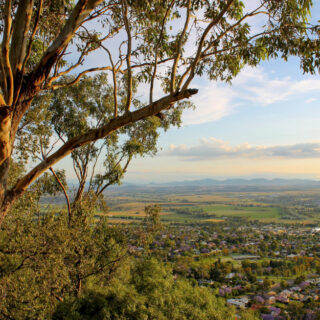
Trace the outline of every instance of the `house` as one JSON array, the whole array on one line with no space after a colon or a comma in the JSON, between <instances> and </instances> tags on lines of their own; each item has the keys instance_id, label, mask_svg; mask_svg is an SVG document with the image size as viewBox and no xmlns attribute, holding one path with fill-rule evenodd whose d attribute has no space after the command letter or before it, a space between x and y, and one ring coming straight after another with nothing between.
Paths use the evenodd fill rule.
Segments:
<instances>
[{"instance_id":1,"label":"house","mask_svg":"<svg viewBox=\"0 0 320 320\"><path fill-rule=\"evenodd\" d=\"M244 296L238 299L245 304L247 304L249 302L249 298L246 296Z\"/></svg>"},{"instance_id":2,"label":"house","mask_svg":"<svg viewBox=\"0 0 320 320\"><path fill-rule=\"evenodd\" d=\"M270 305L275 303L276 301L276 300L275 296L273 296L265 295L264 297L265 301L265 305Z\"/></svg>"},{"instance_id":3,"label":"house","mask_svg":"<svg viewBox=\"0 0 320 320\"><path fill-rule=\"evenodd\" d=\"M278 295L274 298L276 298L276 301L283 303L289 303L289 298L286 296Z\"/></svg>"},{"instance_id":4,"label":"house","mask_svg":"<svg viewBox=\"0 0 320 320\"><path fill-rule=\"evenodd\" d=\"M245 308L246 303L244 302L240 299L227 299L227 304L235 306L239 308Z\"/></svg>"},{"instance_id":5,"label":"house","mask_svg":"<svg viewBox=\"0 0 320 320\"><path fill-rule=\"evenodd\" d=\"M301 288L297 286L296 286L289 288L293 291L300 292L301 290Z\"/></svg>"},{"instance_id":6,"label":"house","mask_svg":"<svg viewBox=\"0 0 320 320\"><path fill-rule=\"evenodd\" d=\"M261 296L257 295L258 296L254 296L254 301L260 304L264 304L265 303L265 299Z\"/></svg>"},{"instance_id":7,"label":"house","mask_svg":"<svg viewBox=\"0 0 320 320\"><path fill-rule=\"evenodd\" d=\"M308 281L305 281L301 282L298 286L303 290L309 286L310 284L310 282Z\"/></svg>"},{"instance_id":8,"label":"house","mask_svg":"<svg viewBox=\"0 0 320 320\"><path fill-rule=\"evenodd\" d=\"M269 307L269 312L270 310L271 315L275 316L279 316L281 312L281 309L279 308L273 307Z\"/></svg>"}]
</instances>

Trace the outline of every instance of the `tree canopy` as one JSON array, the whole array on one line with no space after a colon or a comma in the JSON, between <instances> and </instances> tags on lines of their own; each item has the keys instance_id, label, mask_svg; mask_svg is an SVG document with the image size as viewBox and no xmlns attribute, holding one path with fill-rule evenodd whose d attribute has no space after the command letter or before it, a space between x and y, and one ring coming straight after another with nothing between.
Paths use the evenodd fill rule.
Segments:
<instances>
[{"instance_id":1,"label":"tree canopy","mask_svg":"<svg viewBox=\"0 0 320 320\"><path fill-rule=\"evenodd\" d=\"M135 153L152 152L155 135L149 136L151 144L146 146L147 136L143 143L141 133L144 126L154 126L149 132L156 132L158 128L177 123L176 111L186 106L185 101L199 90L191 88L194 77L205 76L214 81L231 81L245 65L255 66L263 59L280 56L286 60L290 54L300 56L302 69L307 72L315 72L319 65L319 28L309 23L312 0L261 0L255 2L255 7L239 0L104 0L33 0L17 1L7 0L0 4L1 20L0 89L0 224L16 200L20 198L30 185L60 160L71 154L74 161L86 161L86 149L89 158L100 149L98 145L88 151L88 147L79 148L93 144L103 138L110 156L114 157L112 136L120 131L129 136L128 143L122 151L127 160ZM32 141L39 143L41 156L28 173L22 171L11 184L8 180L9 165L29 152L39 151ZM126 161L116 169L118 175L114 178L103 174L94 181L102 187L124 171ZM108 164L117 164L118 159L109 158ZM106 75L89 77L98 72L106 72ZM52 144L53 136L60 139L58 144ZM137 150L137 141L144 150ZM89 97L90 93L96 95L95 99Z\"/></svg>"}]
</instances>

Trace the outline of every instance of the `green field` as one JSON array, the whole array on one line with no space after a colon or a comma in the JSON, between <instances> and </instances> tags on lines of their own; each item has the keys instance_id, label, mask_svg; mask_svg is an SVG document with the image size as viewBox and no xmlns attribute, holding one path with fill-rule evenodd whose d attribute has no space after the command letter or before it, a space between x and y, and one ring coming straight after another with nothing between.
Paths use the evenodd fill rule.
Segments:
<instances>
[{"instance_id":1,"label":"green field","mask_svg":"<svg viewBox=\"0 0 320 320\"><path fill-rule=\"evenodd\" d=\"M306 224L320 222L320 206L318 201L320 194L319 189L297 191L280 190L265 192L252 191L232 192L213 192L205 189L191 190L187 190L178 188L174 189L162 189L151 190L147 189L143 192L139 191L121 192L112 191L106 195L106 201L109 208L109 212L97 212L97 215L101 215L110 217L110 221L129 222L140 221L145 217L144 209L146 205L157 204L162 207L161 218L162 222L206 222L217 223L230 218L243 218L253 220L259 220L263 222L297 223ZM65 206L65 200L61 197L54 199L54 206L60 210ZM48 203L53 199L47 199L47 202L43 201L42 206L43 210L48 210Z\"/></svg>"},{"instance_id":2,"label":"green field","mask_svg":"<svg viewBox=\"0 0 320 320\"><path fill-rule=\"evenodd\" d=\"M251 220L258 220L267 222L276 221L281 221L281 209L272 207L241 207L230 205L197 205L193 207L188 204L188 207L180 206L171 210L167 208L165 210L168 212L162 212L161 219L164 222L194 222L198 221L219 222L225 218L232 217L236 217L247 218ZM131 217L140 218L144 216L141 210L139 214L133 214L134 209L130 209L126 214L126 210L120 211L112 211L108 214L114 218L125 219L126 216ZM179 210L183 211L186 207L189 210L202 210L203 214L192 213L176 213L175 210Z\"/></svg>"},{"instance_id":3,"label":"green field","mask_svg":"<svg viewBox=\"0 0 320 320\"><path fill-rule=\"evenodd\" d=\"M199 206L204 210L209 213L221 217L225 216L226 217L232 216L237 217L245 217L251 219L259 219L257 220L264 219L278 219L281 217L280 212L280 208L266 207L243 207L228 205L212 205L210 206Z\"/></svg>"}]
</instances>

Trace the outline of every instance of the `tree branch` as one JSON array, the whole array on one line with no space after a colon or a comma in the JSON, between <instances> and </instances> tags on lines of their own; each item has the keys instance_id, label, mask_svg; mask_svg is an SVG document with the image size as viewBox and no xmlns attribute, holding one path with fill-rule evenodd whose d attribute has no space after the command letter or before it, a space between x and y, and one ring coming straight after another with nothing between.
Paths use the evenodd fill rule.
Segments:
<instances>
[{"instance_id":1,"label":"tree branch","mask_svg":"<svg viewBox=\"0 0 320 320\"><path fill-rule=\"evenodd\" d=\"M101 67L91 68L83 71L79 73L77 77L73 80L67 83L62 83L54 84L50 86L46 86L45 88L46 90L50 89L55 90L68 86L74 85L74 84L78 83L85 74L93 72L100 71L112 70L113 69L109 66L105 67Z\"/></svg>"},{"instance_id":2,"label":"tree branch","mask_svg":"<svg viewBox=\"0 0 320 320\"><path fill-rule=\"evenodd\" d=\"M184 38L188 29L188 27L190 19L191 4L191 0L189 0L188 3L187 10L187 14L183 30L179 39L176 52L176 56L175 56L173 65L172 69L170 87L170 91L173 95L173 93L175 89L176 74L178 65L181 55L181 51L183 42L183 38Z\"/></svg>"},{"instance_id":3,"label":"tree branch","mask_svg":"<svg viewBox=\"0 0 320 320\"><path fill-rule=\"evenodd\" d=\"M9 47L11 35L12 20L11 15L12 0L7 0L5 3L4 19L5 21L2 44L2 58L4 73L4 77L3 79L5 84L4 85L6 89L4 92L4 96L6 103L6 105L10 106L13 100L14 84L13 75L9 55L10 54Z\"/></svg>"},{"instance_id":4,"label":"tree branch","mask_svg":"<svg viewBox=\"0 0 320 320\"><path fill-rule=\"evenodd\" d=\"M132 40L130 27L128 19L128 7L126 1L127 0L121 0L122 6L122 10L125 27L127 34L128 41L127 48L127 53L126 57L128 77L127 82L127 99L125 109L127 113L130 109L131 102L132 98L132 79L131 60Z\"/></svg>"},{"instance_id":5,"label":"tree branch","mask_svg":"<svg viewBox=\"0 0 320 320\"><path fill-rule=\"evenodd\" d=\"M217 17L207 26L201 37L198 47L196 55L192 63L191 62L190 72L189 76L185 82L182 88L182 92L183 91L187 88L194 77L196 68L200 58L201 58L202 48L204 44L206 38L208 34L214 25L215 26L222 19L224 15L228 10L234 1L235 0L228 0L228 1Z\"/></svg>"},{"instance_id":6,"label":"tree branch","mask_svg":"<svg viewBox=\"0 0 320 320\"><path fill-rule=\"evenodd\" d=\"M93 9L97 7L104 0L79 0L72 12L70 16L65 23L60 33L44 53L41 59L32 72L31 72L26 80L27 85L22 87L21 89L19 98L17 102L18 107L13 116L11 128L11 136L13 140L16 132L16 131L23 116L30 106L33 98L37 92L41 90L42 85L48 76L53 66L59 58L61 53L69 43L76 31ZM12 1L10 0L6 2Z\"/></svg>"},{"instance_id":7,"label":"tree branch","mask_svg":"<svg viewBox=\"0 0 320 320\"><path fill-rule=\"evenodd\" d=\"M110 186L111 185L115 183L117 179L111 179L110 181L103 186L100 190L96 190L96 195L98 196L102 194L104 190ZM129 156L129 157L126 162L126 163L123 168L123 173L125 173L132 159L132 156Z\"/></svg>"},{"instance_id":8,"label":"tree branch","mask_svg":"<svg viewBox=\"0 0 320 320\"><path fill-rule=\"evenodd\" d=\"M13 31L12 35L11 46L13 49L10 53L10 59L12 71L14 76L21 72L24 59L25 59L28 39L28 34L33 11L34 0L25 0L23 1L19 1L19 3L17 11L13 25Z\"/></svg>"},{"instance_id":9,"label":"tree branch","mask_svg":"<svg viewBox=\"0 0 320 320\"><path fill-rule=\"evenodd\" d=\"M101 44L101 46L107 53L109 57L110 62L112 67L113 87L114 105L114 117L115 119L118 115L118 107L117 90L117 70L115 67L112 57L111 53L105 46Z\"/></svg>"},{"instance_id":10,"label":"tree branch","mask_svg":"<svg viewBox=\"0 0 320 320\"><path fill-rule=\"evenodd\" d=\"M21 71L17 79L16 84L14 102L14 105L18 99L20 93L21 87L26 65L29 59L31 54L32 44L35 36L38 29L40 17L42 12L43 0L40 0L36 18L34 24L33 31L29 40L29 42L24 59L22 64Z\"/></svg>"},{"instance_id":11,"label":"tree branch","mask_svg":"<svg viewBox=\"0 0 320 320\"><path fill-rule=\"evenodd\" d=\"M165 24L167 18L170 11L171 10L175 0L172 0L170 4L165 13L165 15L162 22L159 38L156 45L155 50L155 57L154 68L153 73L151 79L150 86L149 103L152 103L153 101L153 95L154 81L157 73L158 59L158 52L159 46L160 46L162 41ZM188 0L190 1L192 0Z\"/></svg>"},{"instance_id":12,"label":"tree branch","mask_svg":"<svg viewBox=\"0 0 320 320\"><path fill-rule=\"evenodd\" d=\"M88 191L89 192L93 186L93 181L95 173L95 169L100 156L102 151L104 147L104 143L102 143L96 156L95 162L94 162L91 173L90 178L89 184Z\"/></svg>"},{"instance_id":13,"label":"tree branch","mask_svg":"<svg viewBox=\"0 0 320 320\"><path fill-rule=\"evenodd\" d=\"M86 44L85 48L82 50L80 55L78 59L75 63L65 70L58 73L57 68L58 70L58 59L55 67L55 71L53 75L47 82L45 87L49 89L53 82L62 76L68 74L75 69L84 63L85 59L83 58L90 53L97 50L102 47L102 42L113 36L114 32L111 32L102 38L98 39L99 40L91 39L90 38L90 32L83 26L81 27L85 29L89 36L85 39L90 40ZM89 48L90 44L91 44L94 43L99 44L99 46ZM87 71L90 72L98 71L93 69L93 71Z\"/></svg>"},{"instance_id":14,"label":"tree branch","mask_svg":"<svg viewBox=\"0 0 320 320\"><path fill-rule=\"evenodd\" d=\"M68 225L70 226L72 218L72 213L70 204L70 200L65 187L62 182L57 175L52 167L49 168L49 169L53 175L60 186L63 192L67 203L68 215Z\"/></svg>"},{"instance_id":15,"label":"tree branch","mask_svg":"<svg viewBox=\"0 0 320 320\"><path fill-rule=\"evenodd\" d=\"M104 0L79 0L65 24L59 35L57 37L45 52L43 56L38 64L35 68L30 77L30 81L35 88L39 86L45 79L48 75L52 67L56 61L59 55L62 51L68 44L76 31L94 8L98 6Z\"/></svg>"},{"instance_id":16,"label":"tree branch","mask_svg":"<svg viewBox=\"0 0 320 320\"><path fill-rule=\"evenodd\" d=\"M114 119L112 119L105 125L96 129L92 129L85 133L71 139L67 142L59 149L39 164L16 183L16 184L11 190L7 191L3 203L0 214L0 225L12 204L27 188L33 182L44 172L47 170L60 160L67 156L74 150L79 147L102 138L122 127L127 125L157 114L161 111L169 108L176 102L190 97L199 91L196 89L187 89L187 90L179 92L175 96L169 95L158 100L153 103L135 111L127 113Z\"/></svg>"}]
</instances>

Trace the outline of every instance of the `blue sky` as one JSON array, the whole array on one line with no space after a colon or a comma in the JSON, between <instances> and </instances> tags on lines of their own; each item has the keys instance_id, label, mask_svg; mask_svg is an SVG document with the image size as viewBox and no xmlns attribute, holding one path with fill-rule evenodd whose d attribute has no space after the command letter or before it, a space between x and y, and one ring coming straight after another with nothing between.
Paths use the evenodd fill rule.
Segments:
<instances>
[{"instance_id":1,"label":"blue sky","mask_svg":"<svg viewBox=\"0 0 320 320\"><path fill-rule=\"evenodd\" d=\"M126 175L125 182L154 182L204 178L255 177L273 178L275 177L320 179L320 75L303 74L297 58L290 58L288 62L277 60L265 61L256 68L245 68L230 85L212 82L204 78L195 80L191 86L199 89L198 95L192 99L196 106L196 110L188 110L183 116L183 125L180 129L175 128L161 134L159 141L159 153L154 157L147 157L134 160ZM315 1L313 12L313 20L320 20L320 8L319 1ZM63 161L58 167L70 166L69 161Z\"/></svg>"},{"instance_id":2,"label":"blue sky","mask_svg":"<svg viewBox=\"0 0 320 320\"><path fill-rule=\"evenodd\" d=\"M287 63L280 61L270 61L262 63L258 68L253 69L245 68L232 85L218 84L197 80L195 87L199 88L199 96L193 99L197 109L188 111L184 118L184 125L178 129L174 129L162 134L159 143L161 150L156 157L136 160L127 173L127 181L133 181L139 178L148 181L207 178L226 178L235 176L250 177L262 177L311 178L316 179L320 178L320 152L313 146L313 153L307 152L301 148L320 141L320 80L319 76L303 75L299 67L299 60L291 59ZM261 155L230 152L222 155L210 151L214 148L218 149L239 148L241 145L250 150L253 148L292 147L300 143L299 156L291 154L286 156L274 154L269 156ZM204 154L203 157L192 158L192 152Z\"/></svg>"}]
</instances>

